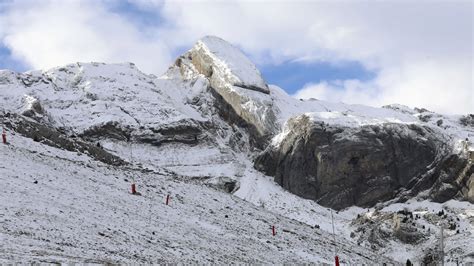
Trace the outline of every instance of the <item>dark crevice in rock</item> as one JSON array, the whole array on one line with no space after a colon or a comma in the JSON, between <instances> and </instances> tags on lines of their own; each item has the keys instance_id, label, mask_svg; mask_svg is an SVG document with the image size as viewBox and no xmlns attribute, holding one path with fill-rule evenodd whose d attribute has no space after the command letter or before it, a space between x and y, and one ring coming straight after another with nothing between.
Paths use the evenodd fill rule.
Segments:
<instances>
[{"instance_id":1,"label":"dark crevice in rock","mask_svg":"<svg viewBox=\"0 0 474 266\"><path fill-rule=\"evenodd\" d=\"M257 86L251 85L249 85L237 83L238 84L234 84L234 86L242 88L259 92L266 94L270 94L269 89L267 88L261 88Z\"/></svg>"},{"instance_id":2,"label":"dark crevice in rock","mask_svg":"<svg viewBox=\"0 0 474 266\"><path fill-rule=\"evenodd\" d=\"M130 112L129 112L122 107L119 106L119 109L123 112L129 116L133 119L134 119L137 124L139 125L141 124L139 120L130 114ZM96 100L95 98L94 100Z\"/></svg>"}]
</instances>

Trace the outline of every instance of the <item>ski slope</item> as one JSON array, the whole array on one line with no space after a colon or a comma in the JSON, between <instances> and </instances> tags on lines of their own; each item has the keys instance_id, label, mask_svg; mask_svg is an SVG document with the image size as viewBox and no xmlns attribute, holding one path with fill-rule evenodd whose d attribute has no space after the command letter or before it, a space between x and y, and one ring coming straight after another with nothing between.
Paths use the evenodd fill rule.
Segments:
<instances>
[{"instance_id":1,"label":"ski slope","mask_svg":"<svg viewBox=\"0 0 474 266\"><path fill-rule=\"evenodd\" d=\"M0 177L2 185L0 216L0 263L20 262L69 263L73 262L104 263L216 263L220 264L235 263L295 264L308 263L332 263L334 246L329 233L254 205L235 196L186 179L182 179L138 167L124 168L114 168L95 161L85 155L59 150L8 132L10 136L10 144L0 146ZM352 244L337 236L339 255L343 263L371 264L392 261ZM141 195L132 195L129 190L132 178L136 180L137 188ZM277 235L272 237L271 225L276 225ZM165 205L165 199L168 193L171 197L170 205Z\"/></svg>"}]
</instances>

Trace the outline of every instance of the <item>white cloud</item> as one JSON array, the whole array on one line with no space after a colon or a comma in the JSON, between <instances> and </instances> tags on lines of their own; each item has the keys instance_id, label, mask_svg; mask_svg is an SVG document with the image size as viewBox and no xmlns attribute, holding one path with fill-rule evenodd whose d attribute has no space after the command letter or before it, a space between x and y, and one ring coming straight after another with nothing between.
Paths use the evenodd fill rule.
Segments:
<instances>
[{"instance_id":1,"label":"white cloud","mask_svg":"<svg viewBox=\"0 0 474 266\"><path fill-rule=\"evenodd\" d=\"M163 19L162 25L139 28L125 18L109 11L105 6L117 0L91 1L17 1L6 15L0 15L0 36L5 44L12 49L15 56L22 59L34 68L44 68L76 61L134 62L145 71L160 74L172 61L171 52L181 47L190 47L196 40L205 35L217 35L241 47L260 63L277 63L287 60L325 61L336 64L346 60L357 61L377 74L371 81L347 80L328 80L319 84L309 84L296 93L296 97L315 97L328 100L375 105L398 103L426 108L447 113L459 113L474 112L474 101L472 65L473 55L473 14L471 1L379 1L375 2L355 1L245 1L241 2L221 1L162 1L126 0L142 9L154 12Z\"/></svg>"},{"instance_id":2,"label":"white cloud","mask_svg":"<svg viewBox=\"0 0 474 266\"><path fill-rule=\"evenodd\" d=\"M325 81L315 84L311 83L307 84L294 95L295 98L302 99L308 99L312 98L319 99L324 99L332 102L359 103L364 103L370 105L377 105L376 100L379 96L379 91L375 88L373 84L361 82L362 81L351 79L353 80L339 80Z\"/></svg>"},{"instance_id":3,"label":"white cloud","mask_svg":"<svg viewBox=\"0 0 474 266\"><path fill-rule=\"evenodd\" d=\"M100 1L17 1L11 7L9 11L0 21L4 27L0 32L3 37L3 43L10 48L14 56L21 59L32 68L48 68L78 61L122 62L129 61L136 63L139 67L148 72L163 72L171 60L169 48L157 37L152 39L148 37L119 15L109 12Z\"/></svg>"},{"instance_id":4,"label":"white cloud","mask_svg":"<svg viewBox=\"0 0 474 266\"><path fill-rule=\"evenodd\" d=\"M307 84L293 95L294 97L305 99L314 98L337 102L341 101L355 104L359 103L375 106L379 106L394 103L400 103L413 107L421 107L444 113L474 113L474 93L472 85L472 65L461 66L459 61L454 66L445 61L441 68L438 62L425 62L411 62L407 65L398 67L387 67L382 69L374 80L364 82L357 80L341 80L325 81L315 84Z\"/></svg>"}]
</instances>

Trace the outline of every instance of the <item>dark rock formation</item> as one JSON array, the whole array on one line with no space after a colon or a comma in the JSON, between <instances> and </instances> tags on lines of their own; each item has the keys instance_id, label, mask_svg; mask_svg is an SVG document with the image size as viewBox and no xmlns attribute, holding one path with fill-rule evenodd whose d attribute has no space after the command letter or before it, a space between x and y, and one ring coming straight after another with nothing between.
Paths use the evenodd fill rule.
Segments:
<instances>
[{"instance_id":1,"label":"dark rock formation","mask_svg":"<svg viewBox=\"0 0 474 266\"><path fill-rule=\"evenodd\" d=\"M56 148L64 149L69 151L87 154L99 161L112 165L122 165L126 163L118 157L91 143L88 143L79 139L70 137L51 127L27 117L14 114L8 114L1 117L5 122L5 126L24 136L35 140Z\"/></svg>"},{"instance_id":2,"label":"dark rock formation","mask_svg":"<svg viewBox=\"0 0 474 266\"><path fill-rule=\"evenodd\" d=\"M435 182L430 192L430 195L433 200L437 202L444 202L454 198L461 200L466 200L474 204L474 166L469 159L462 158L457 155L450 155L445 159L434 175L436 176Z\"/></svg>"},{"instance_id":3,"label":"dark rock formation","mask_svg":"<svg viewBox=\"0 0 474 266\"><path fill-rule=\"evenodd\" d=\"M223 191L227 193L231 193L237 190L240 186L239 182L231 178L223 176L219 177L217 177L209 180L205 183L207 186L215 188L215 189Z\"/></svg>"},{"instance_id":4,"label":"dark rock formation","mask_svg":"<svg viewBox=\"0 0 474 266\"><path fill-rule=\"evenodd\" d=\"M417 244L425 240L425 235L421 232L414 226L410 224L401 224L400 227L395 230L393 234L400 242L407 244L413 244L411 245Z\"/></svg>"},{"instance_id":5,"label":"dark rock formation","mask_svg":"<svg viewBox=\"0 0 474 266\"><path fill-rule=\"evenodd\" d=\"M451 179L461 171L462 163L453 165L444 159L447 153L443 139L430 128L413 124L394 124L390 123L352 128L340 126L328 126L321 122L314 122L304 115L289 120L289 132L278 147L269 147L256 159L255 167L274 177L276 182L291 192L302 197L314 200L323 205L338 209L354 205L366 207L408 193L412 196L420 191L430 188L437 180L436 174L448 172ZM444 199L444 194L454 195L460 190L451 191L437 194L440 199Z\"/></svg>"},{"instance_id":6,"label":"dark rock formation","mask_svg":"<svg viewBox=\"0 0 474 266\"><path fill-rule=\"evenodd\" d=\"M166 143L179 143L188 144L192 145L197 144L202 140L208 138L204 131L210 126L204 123L200 123L196 121L190 120L183 120L158 128L153 128L149 129L149 132L145 131L139 131L135 133L134 139L139 142L147 143L151 144L155 146L160 146Z\"/></svg>"},{"instance_id":7,"label":"dark rock formation","mask_svg":"<svg viewBox=\"0 0 474 266\"><path fill-rule=\"evenodd\" d=\"M80 137L91 139L89 138L109 138L118 140L122 140L129 141L131 136L131 131L130 127L125 127L114 121L110 121L103 124L93 126L81 133Z\"/></svg>"},{"instance_id":8,"label":"dark rock formation","mask_svg":"<svg viewBox=\"0 0 474 266\"><path fill-rule=\"evenodd\" d=\"M460 121L461 124L465 126L473 127L474 129L474 114L467 114L469 115L462 116L459 121Z\"/></svg>"},{"instance_id":9,"label":"dark rock formation","mask_svg":"<svg viewBox=\"0 0 474 266\"><path fill-rule=\"evenodd\" d=\"M43 117L41 116L45 115L45 112L42 106L38 100L34 100L31 104L30 108L26 109L22 114L25 116L37 119Z\"/></svg>"},{"instance_id":10,"label":"dark rock formation","mask_svg":"<svg viewBox=\"0 0 474 266\"><path fill-rule=\"evenodd\" d=\"M238 114L235 110L216 90L211 87L209 90L213 97L214 98L213 105L219 116L230 125L234 125L246 131L249 135L249 141L250 146L258 148L259 150L263 150L267 146L269 139L273 136L268 132L265 134L261 134L258 128L254 124L247 121Z\"/></svg>"}]
</instances>

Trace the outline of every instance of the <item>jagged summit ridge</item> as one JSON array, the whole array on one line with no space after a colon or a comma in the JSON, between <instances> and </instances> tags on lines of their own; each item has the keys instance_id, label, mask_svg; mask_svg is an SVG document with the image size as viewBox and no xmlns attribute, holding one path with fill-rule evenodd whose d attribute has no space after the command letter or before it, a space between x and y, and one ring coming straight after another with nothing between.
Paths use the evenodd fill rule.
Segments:
<instances>
[{"instance_id":1,"label":"jagged summit ridge","mask_svg":"<svg viewBox=\"0 0 474 266\"><path fill-rule=\"evenodd\" d=\"M202 72L212 72L212 75L222 79L231 85L263 92L268 94L269 90L267 85L254 63L247 57L240 50L224 40L218 37L212 36L206 36L198 41L192 49L191 52L197 57L208 57L212 58L211 63L207 65L197 63L196 65L200 67ZM198 62L197 60L193 60L194 63Z\"/></svg>"},{"instance_id":2,"label":"jagged summit ridge","mask_svg":"<svg viewBox=\"0 0 474 266\"><path fill-rule=\"evenodd\" d=\"M271 92L255 65L238 49L220 38L208 36L198 41L194 47L186 53L178 58L167 74L167 78L173 77L186 80L193 82L201 78L204 78L213 97L217 99L217 108L222 116L228 117L228 122L243 124L252 131L251 135L259 142L266 143L267 140L277 132L280 126L277 121L276 112L272 105L273 102Z\"/></svg>"}]
</instances>

